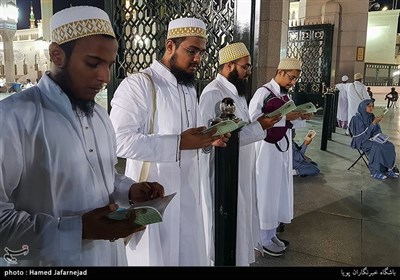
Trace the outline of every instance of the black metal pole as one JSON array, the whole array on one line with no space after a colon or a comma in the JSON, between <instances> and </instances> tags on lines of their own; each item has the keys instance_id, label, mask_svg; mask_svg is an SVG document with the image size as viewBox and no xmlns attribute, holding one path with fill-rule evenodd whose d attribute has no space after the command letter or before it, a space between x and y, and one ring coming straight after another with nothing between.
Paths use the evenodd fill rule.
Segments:
<instances>
[{"instance_id":1,"label":"black metal pole","mask_svg":"<svg viewBox=\"0 0 400 280\"><path fill-rule=\"evenodd\" d=\"M239 139L239 132L237 131L231 133L231 137L226 148L215 147L215 152L215 234L215 266L236 266L236 249L237 215L238 174Z\"/></svg>"},{"instance_id":2,"label":"black metal pole","mask_svg":"<svg viewBox=\"0 0 400 280\"><path fill-rule=\"evenodd\" d=\"M337 113L338 107L339 91L335 89L333 91L334 97L333 106L332 123L332 133L336 133L337 121Z\"/></svg>"},{"instance_id":3,"label":"black metal pole","mask_svg":"<svg viewBox=\"0 0 400 280\"><path fill-rule=\"evenodd\" d=\"M323 122L321 140L321 150L325 151L327 148L327 143L329 136L330 131L329 130L332 122L331 121L331 114L332 116L331 109L332 111L333 94L328 91L324 96L324 105Z\"/></svg>"}]
</instances>

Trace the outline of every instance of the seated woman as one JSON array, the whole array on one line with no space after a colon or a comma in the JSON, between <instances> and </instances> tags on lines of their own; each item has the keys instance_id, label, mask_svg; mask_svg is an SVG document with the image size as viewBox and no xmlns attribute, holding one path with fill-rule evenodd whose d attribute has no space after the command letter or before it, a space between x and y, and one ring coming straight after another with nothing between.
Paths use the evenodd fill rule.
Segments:
<instances>
[{"instance_id":1,"label":"seated woman","mask_svg":"<svg viewBox=\"0 0 400 280\"><path fill-rule=\"evenodd\" d=\"M305 155L308 146L312 142L312 138L308 137L306 137L306 138L301 146L299 146L292 138L293 161L293 175L296 175L300 177L313 176L317 175L320 171L315 162ZM292 136L294 139L295 135L295 134L294 130L292 130Z\"/></svg>"},{"instance_id":2,"label":"seated woman","mask_svg":"<svg viewBox=\"0 0 400 280\"><path fill-rule=\"evenodd\" d=\"M375 135L382 132L379 123L382 120L383 116L376 117L372 112L374 108L374 104L372 100L368 99L362 101L359 105L357 114L352 117L349 126L350 132L352 136L351 147L353 148L360 149L365 152L368 157L371 176L376 179L382 180L388 177L395 178L399 178L398 170L395 166L395 158L396 160L395 147L391 142L387 141L382 144L371 139Z\"/></svg>"}]
</instances>

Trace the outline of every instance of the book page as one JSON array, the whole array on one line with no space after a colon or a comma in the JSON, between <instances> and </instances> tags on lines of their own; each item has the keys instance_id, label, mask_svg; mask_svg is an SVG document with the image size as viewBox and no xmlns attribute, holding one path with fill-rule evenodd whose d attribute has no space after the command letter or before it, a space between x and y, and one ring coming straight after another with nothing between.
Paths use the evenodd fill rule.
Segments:
<instances>
[{"instance_id":1,"label":"book page","mask_svg":"<svg viewBox=\"0 0 400 280\"><path fill-rule=\"evenodd\" d=\"M166 208L170 202L176 194L176 192L169 195L151 200L146 201L139 203L137 203L128 209L122 208L117 209L116 211L112 212L107 215L110 219L118 220L122 220L129 219L132 211L135 211L136 216L135 223L139 225L145 225L160 222L162 221L163 215Z\"/></svg>"},{"instance_id":2,"label":"book page","mask_svg":"<svg viewBox=\"0 0 400 280\"><path fill-rule=\"evenodd\" d=\"M382 133L377 133L379 134L374 135L370 140L377 142L381 144L384 144L389 138L389 136Z\"/></svg>"},{"instance_id":3,"label":"book page","mask_svg":"<svg viewBox=\"0 0 400 280\"><path fill-rule=\"evenodd\" d=\"M298 106L293 110L294 112L309 113L313 113L317 112L317 108L315 106L312 102L309 102Z\"/></svg>"},{"instance_id":4,"label":"book page","mask_svg":"<svg viewBox=\"0 0 400 280\"><path fill-rule=\"evenodd\" d=\"M237 129L238 129L238 124L231 120L226 120L221 122L220 122L202 131L201 133L206 133L210 132L213 128L217 128L217 132L212 136L220 136L227 133L231 132ZM241 124L242 126L246 124L245 122L243 125Z\"/></svg>"},{"instance_id":5,"label":"book page","mask_svg":"<svg viewBox=\"0 0 400 280\"><path fill-rule=\"evenodd\" d=\"M296 107L292 99L284 104L279 108L274 111L264 115L266 117L273 117L279 115L283 116L294 110Z\"/></svg>"}]
</instances>

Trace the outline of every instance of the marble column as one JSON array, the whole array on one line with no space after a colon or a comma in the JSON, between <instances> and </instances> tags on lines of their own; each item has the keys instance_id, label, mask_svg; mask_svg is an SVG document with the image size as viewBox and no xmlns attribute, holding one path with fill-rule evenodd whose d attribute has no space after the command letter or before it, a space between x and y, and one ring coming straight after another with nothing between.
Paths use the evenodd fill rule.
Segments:
<instances>
[{"instance_id":1,"label":"marble column","mask_svg":"<svg viewBox=\"0 0 400 280\"><path fill-rule=\"evenodd\" d=\"M4 52L5 75L5 76L7 83L15 82L14 62L13 43L13 39L16 32L16 30L2 29L0 29L0 34L3 40Z\"/></svg>"},{"instance_id":2,"label":"marble column","mask_svg":"<svg viewBox=\"0 0 400 280\"><path fill-rule=\"evenodd\" d=\"M45 42L51 42L50 23L50 19L53 14L53 0L41 0L41 7L42 23L43 35L43 39L47 41Z\"/></svg>"},{"instance_id":3,"label":"marble column","mask_svg":"<svg viewBox=\"0 0 400 280\"><path fill-rule=\"evenodd\" d=\"M255 51L253 55L253 60L256 65L254 69L258 71L253 72L253 87L255 89L269 81L275 76L276 70L279 63L280 59L286 57L287 36L289 17L289 0L276 1L272 0L265 0L261 1L257 1L256 12L256 26L255 47Z\"/></svg>"}]
</instances>

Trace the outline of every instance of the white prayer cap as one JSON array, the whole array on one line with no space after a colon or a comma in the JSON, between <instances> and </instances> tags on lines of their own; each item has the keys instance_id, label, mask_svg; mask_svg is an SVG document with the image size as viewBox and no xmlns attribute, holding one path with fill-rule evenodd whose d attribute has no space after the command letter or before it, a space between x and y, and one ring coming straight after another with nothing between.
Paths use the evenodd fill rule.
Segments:
<instances>
[{"instance_id":1,"label":"white prayer cap","mask_svg":"<svg viewBox=\"0 0 400 280\"><path fill-rule=\"evenodd\" d=\"M363 78L363 75L360 73L356 73L354 76L354 80L358 80Z\"/></svg>"},{"instance_id":2,"label":"white prayer cap","mask_svg":"<svg viewBox=\"0 0 400 280\"><path fill-rule=\"evenodd\" d=\"M281 60L278 66L278 69L283 70L300 70L301 72L301 63L298 59L292 58L285 58Z\"/></svg>"},{"instance_id":3,"label":"white prayer cap","mask_svg":"<svg viewBox=\"0 0 400 280\"><path fill-rule=\"evenodd\" d=\"M342 78L342 82L347 82L348 81L348 77L349 76L346 75L342 76L341 80Z\"/></svg>"},{"instance_id":4,"label":"white prayer cap","mask_svg":"<svg viewBox=\"0 0 400 280\"><path fill-rule=\"evenodd\" d=\"M234 60L239 59L243 57L250 56L250 54L244 43L240 42L236 43L234 43L226 46L219 51L219 64L221 65Z\"/></svg>"},{"instance_id":5,"label":"white prayer cap","mask_svg":"<svg viewBox=\"0 0 400 280\"><path fill-rule=\"evenodd\" d=\"M170 23L169 22L167 39L177 38L182 37L190 37L188 36L201 37L207 39L206 29L206 25L205 24L202 20L195 18L179 18L174 20L173 19Z\"/></svg>"},{"instance_id":6,"label":"white prayer cap","mask_svg":"<svg viewBox=\"0 0 400 280\"><path fill-rule=\"evenodd\" d=\"M60 45L61 44L84 37L94 35L107 35L115 37L111 22L107 14L102 10L96 7L88 6L76 6L67 8L56 13L51 17L50 24L50 28L52 36L52 41Z\"/></svg>"}]
</instances>

